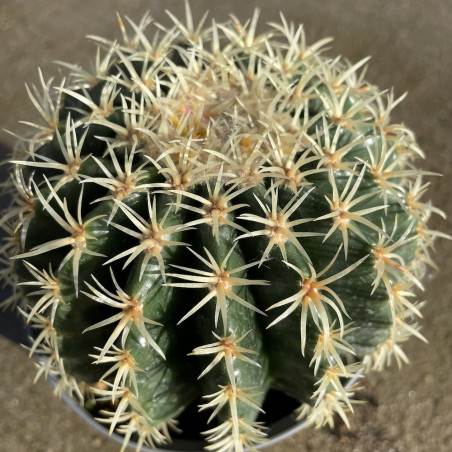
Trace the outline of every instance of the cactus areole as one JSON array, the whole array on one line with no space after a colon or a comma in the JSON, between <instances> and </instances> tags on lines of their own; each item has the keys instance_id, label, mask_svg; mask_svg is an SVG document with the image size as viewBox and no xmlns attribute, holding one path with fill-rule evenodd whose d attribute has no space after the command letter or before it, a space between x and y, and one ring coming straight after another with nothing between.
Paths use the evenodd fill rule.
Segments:
<instances>
[{"instance_id":1,"label":"cactus areole","mask_svg":"<svg viewBox=\"0 0 452 452\"><path fill-rule=\"evenodd\" d=\"M348 425L346 412L352 410L354 389L344 386L347 379L370 368L381 368L394 358L399 364L408 359L399 345L412 334L423 340L416 322L421 307L414 294L431 259L433 240L442 235L425 226L432 213L444 214L421 198L428 187L416 163L423 155L408 127L390 122L390 112L401 100L363 80L367 58L353 65L340 58L331 59L322 52L330 39L307 45L303 29L282 19L263 34L256 34L257 13L243 25L234 16L227 24L194 25L188 5L185 23L170 14L175 26L149 38L149 14L138 23L118 17L123 40L114 41L92 36L99 49L91 72L64 62L71 74L59 84L39 78L42 86L27 88L42 121L17 143L11 163L13 203L0 222L11 238L2 245L4 260L11 264L6 277L16 291L3 305L18 304L32 331L31 355L39 355L39 374L58 376L57 391L67 391L111 430L124 435L124 449L129 440L156 447L170 442L187 407L196 407L205 423L199 434L210 451L237 451L256 448L268 439L263 406L268 390L286 394L299 404L298 415L316 426L332 425L336 414Z\"/></svg>"}]
</instances>

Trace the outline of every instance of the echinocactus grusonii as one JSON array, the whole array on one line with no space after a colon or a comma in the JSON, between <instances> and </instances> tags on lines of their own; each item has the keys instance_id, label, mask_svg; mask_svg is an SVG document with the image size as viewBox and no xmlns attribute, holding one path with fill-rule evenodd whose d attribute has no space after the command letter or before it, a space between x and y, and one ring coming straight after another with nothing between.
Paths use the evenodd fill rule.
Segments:
<instances>
[{"instance_id":1,"label":"echinocactus grusonii","mask_svg":"<svg viewBox=\"0 0 452 452\"><path fill-rule=\"evenodd\" d=\"M210 414L203 433L210 451L249 450L266 441L266 427L259 416L268 390L281 391L299 402L299 416L318 426L332 423L335 412L347 423L346 412L352 409L354 388L343 385L346 380L371 368L381 369L393 359L400 363L408 360L400 346L411 334L423 339L416 321L422 304L415 301L426 266L434 266L431 255L434 239L449 236L429 229L426 223L432 213L444 215L423 198L428 186L416 164L423 154L409 128L390 122L390 111L402 100L368 83L362 78L367 58L355 64L323 54L328 38L307 46L303 29L282 19L263 34L256 34L258 14L242 25L234 16L229 23L204 26L205 17L195 27L188 7L185 25L172 15L174 25L155 39L146 37L151 15L126 27L119 17L123 43L94 37L100 48L92 72L65 63L71 74L56 86L41 75L41 87L29 89L31 99L44 121L31 127L36 131L20 140L11 159L13 203L0 222L11 238L3 244L3 260L11 262L2 275L15 289L15 295L2 305L18 304L29 324L34 339L29 353L40 356L39 374L58 376L57 391L66 391L124 437L124 446L133 434L140 448L143 443L156 446L167 443L180 415L193 403Z\"/></svg>"}]
</instances>

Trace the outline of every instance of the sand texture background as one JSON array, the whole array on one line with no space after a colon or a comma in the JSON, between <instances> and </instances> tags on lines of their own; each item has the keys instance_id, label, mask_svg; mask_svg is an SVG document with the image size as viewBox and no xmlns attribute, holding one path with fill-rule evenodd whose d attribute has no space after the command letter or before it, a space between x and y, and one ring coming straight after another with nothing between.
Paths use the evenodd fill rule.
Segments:
<instances>
[{"instance_id":1,"label":"sand texture background","mask_svg":"<svg viewBox=\"0 0 452 452\"><path fill-rule=\"evenodd\" d=\"M304 23L309 43L329 35L335 38L329 55L340 54L354 62L372 54L366 78L381 88L393 88L397 96L408 90L409 96L393 113L393 122L403 122L416 132L417 140L427 156L423 166L426 170L443 173L443 177L431 178L430 195L435 205L441 207L452 219L452 120L451 84L452 68L452 1L428 0L348 0L294 1L192 0L196 18L206 9L220 22L232 13L242 19L249 17L256 5L261 8L260 29L264 29L266 21L277 20L279 10L296 23ZM413 338L404 347L412 363L400 370L394 365L382 374L373 373L364 382L360 398L369 402L357 408L351 418L351 431L340 425L335 429L307 430L271 448L267 452L409 452L452 452L452 334L451 323L452 277L451 242L441 241L438 245L436 261L440 271L428 277L424 297L429 300L425 308L422 333L430 340L427 345ZM0 0L0 128L20 130L17 121L36 118L23 83L38 83L38 65L47 78L61 70L53 61L62 60L87 66L96 52L94 44L83 37L87 34L97 34L110 38L119 37L115 14L115 10L136 19L149 8L156 19L169 24L164 12L165 7L182 16L183 1L71 0ZM120 450L117 444L88 427L63 403L52 395L52 390L43 379L33 384L34 367L25 350L0 335L0 452L114 452ZM451 233L451 222L432 218L431 227ZM14 144L14 137L0 131L1 152Z\"/></svg>"}]
</instances>

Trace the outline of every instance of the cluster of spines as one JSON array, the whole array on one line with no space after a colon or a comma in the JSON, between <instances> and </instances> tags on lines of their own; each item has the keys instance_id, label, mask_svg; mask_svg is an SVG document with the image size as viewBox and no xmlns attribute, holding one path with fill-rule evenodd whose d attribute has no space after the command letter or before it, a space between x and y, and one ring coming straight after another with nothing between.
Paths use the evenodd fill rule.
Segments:
<instances>
[{"instance_id":1,"label":"cluster of spines","mask_svg":"<svg viewBox=\"0 0 452 452\"><path fill-rule=\"evenodd\" d=\"M201 356L216 354L214 358L199 376L201 378L214 368L223 359L226 367L229 380L227 384L219 386L219 391L202 397L208 401L200 406L200 411L207 409L213 410L208 422L214 419L217 413L225 406L228 411L227 419L223 423L203 433L207 436L207 441L211 444L206 449L221 452L225 452L230 450L243 451L266 441L266 437L262 423L251 421L239 416L237 404L244 403L259 411L263 412L259 402L255 397L260 395L258 387L239 387L236 382L234 367L234 360L242 360L253 365L261 367L247 355L257 353L253 350L241 347L240 343L249 332L239 338L234 335L220 337L215 334L216 342L198 347L191 354Z\"/></svg>"},{"instance_id":2,"label":"cluster of spines","mask_svg":"<svg viewBox=\"0 0 452 452\"><path fill-rule=\"evenodd\" d=\"M349 230L359 236L367 226L379 235L372 254L376 271L374 289L383 281L394 318L392 335L371 355L364 357L363 364L380 369L394 355L398 363L408 360L398 344L412 334L422 338L416 326L405 322L411 315L420 316L419 304L411 302L413 285L419 287L424 265L434 266L431 255L435 237L449 237L425 226L431 214L443 212L420 200L428 185L422 182L423 174L411 162L422 154L409 128L389 123L389 113L405 96L395 99L392 92L385 96L363 80L365 59L353 65L320 55L329 38L307 47L303 29L288 23L272 24L273 32L256 35L257 13L244 25L233 17L232 26L213 24L211 28L195 27L188 8L186 25L173 17L175 24L161 40L149 41L143 31L152 21L148 15L138 24L128 21L135 33L130 37L120 17L123 44L94 38L107 52L103 59L98 52L93 73L66 64L73 73L69 85L64 79L53 94L51 90L53 79L46 82L40 72L41 93L37 88L28 89L31 100L44 120L44 125L27 123L37 130L32 136L20 139L14 157L15 206L0 220L0 225L11 237L2 246L3 259L25 259L62 247L73 247L65 260L72 258L75 287L78 292L78 262L89 250L88 222L82 223L83 188L78 199L78 215L73 216L57 192L73 180L83 185L95 183L109 190L107 195L94 201L110 199L115 203L108 222L142 242L109 261L129 256L124 265L144 251L147 259L156 258L163 276L166 269L159 253L167 230L155 220L155 200L148 196L150 224L121 201L133 192L165 192L175 196L171 209L186 209L203 215L203 219L179 226L190 229L204 223L211 226L214 237L224 223L243 233L238 239L267 235L269 242L259 262L246 265L262 265L274 247L278 247L290 271L298 272L306 288L290 298L278 301L272 308L290 305L273 323L277 323L299 307L304 320L310 311L320 332L312 363L316 373L322 359L330 366L319 380L313 403L300 409L317 425L331 423L333 411L345 418L344 409L351 409L350 390L343 388L340 378L353 376L358 366L343 363L341 356L354 354L345 337L353 327L344 323L345 308L328 284L353 271L365 258L334 275L318 280L335 262L317 273L311 263L309 276L284 258L287 240L306 254L298 239L306 234L291 229L308 221L332 220L324 241L338 228L342 234L343 246L337 250L347 255ZM139 435L139 444L167 442L166 426L150 428L136 398L135 372L141 371L127 351L113 344L122 333L122 347L132 323L144 329L151 319L142 318L124 305L127 293L101 294L99 284L80 287L90 297L123 311L93 328L119 322L108 343L94 357L97 363L114 363L102 378L108 381L93 390L100 401L110 400L117 408L113 414L105 414L113 430L118 424L127 441L133 431ZM39 270L26 262L27 269L35 279L19 286L13 299L20 299L23 286L38 286L29 296L41 298L24 314L37 333L31 352L47 357L40 373L56 373L73 392L79 393L79 386L65 373L52 324L56 307L64 302L58 294L58 282L52 270ZM244 359L240 338L217 337L219 342L196 349L193 354L217 353L213 364L224 358L230 380L203 408L230 406L231 420L209 431L212 450L241 450L263 440L260 426L237 419L233 401L240 396L233 377L232 355ZM308 176L327 172L332 190L331 213L315 219L290 220L291 215L309 193ZM26 233L37 201L69 236L23 252ZM396 240L383 223L378 225L368 222L366 215L386 208L389 193L408 209L414 220ZM269 206L259 201L263 215L239 214L240 224L230 219L231 212L242 207L221 208L241 192L270 180ZM79 127L100 125L112 131L115 137L105 137L107 151L103 157L80 156L88 129L79 137L76 132ZM370 195L355 197L365 172L370 173L381 189L382 205L364 209L358 205ZM225 297L217 291L203 298L183 320L214 297L217 301L217 318L227 321ZM56 160L38 155L38 147L56 138L61 154ZM414 240L418 243L414 263L406 265L396 250ZM40 184L22 174L28 167L32 171L53 170L61 173ZM218 180L206 199L187 190L216 176ZM278 189L290 188L296 196L283 208L277 208ZM89 159L95 162L101 176L79 175L79 168ZM136 231L113 223L117 211L123 212L136 227ZM143 183L148 166L156 169L163 178L162 182ZM64 95L80 103L61 120ZM339 171L350 174L342 193L337 190L334 174ZM325 303L336 313L339 329L329 324ZM367 149L367 158L348 158L359 145ZM195 287L211 287L211 277L204 274ZM248 232L243 225L250 221L263 226L261 230ZM6 282L18 286L9 269L0 275ZM176 48L184 65L178 66L169 57ZM99 100L88 91L105 82ZM254 405L253 395L240 388L243 399ZM120 111L121 125L108 117ZM301 323L301 349L304 353L304 327ZM215 271L214 262L196 254ZM188 42L185 48L177 43L181 36ZM230 188L220 197L220 188L225 184ZM191 280L187 275L174 274L175 278ZM143 163L137 167L133 164L139 156ZM105 156L110 158L110 170L104 162ZM342 139L347 133L351 138L344 144ZM119 63L120 73L111 72ZM235 300L251 308L244 299ZM117 154L124 153L124 165ZM272 101L263 101L271 92ZM287 41L273 40L274 35Z\"/></svg>"}]
</instances>

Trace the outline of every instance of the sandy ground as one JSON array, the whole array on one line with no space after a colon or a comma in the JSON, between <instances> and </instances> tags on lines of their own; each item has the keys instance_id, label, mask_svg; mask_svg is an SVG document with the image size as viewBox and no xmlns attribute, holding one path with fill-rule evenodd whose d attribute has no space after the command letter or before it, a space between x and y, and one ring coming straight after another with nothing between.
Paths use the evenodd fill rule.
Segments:
<instances>
[{"instance_id":1,"label":"sandy ground","mask_svg":"<svg viewBox=\"0 0 452 452\"><path fill-rule=\"evenodd\" d=\"M434 203L451 216L452 207L450 182L452 177L451 128L452 104L450 100L452 57L452 2L433 0L365 1L333 0L261 1L225 0L194 1L193 10L200 12L208 8L217 20L224 20L230 12L241 18L249 17L256 5L262 9L261 25L276 18L279 10L296 23L304 23L310 43L324 36L335 36L331 55L341 54L353 62L372 54L367 79L383 88L393 87L397 96L408 90L410 95L393 114L394 123L402 121L417 132L417 140L426 153L425 169L443 173L443 178L432 178L430 194ZM351 431L340 426L333 431L309 429L271 448L267 452L313 451L394 452L452 451L452 358L451 314L448 308L452 293L450 243L438 243L437 263L440 270L426 282L423 334L429 339L429 345L413 339L404 347L412 363L399 370L394 365L382 374L372 374L367 378L360 396L368 404L357 406L351 421ZM118 36L114 11L119 11L136 19L150 7L156 19L164 21L164 8L181 13L182 2L176 1L76 0L1 0L0 5L0 127L18 131L17 121L34 117L23 84L38 82L37 65L47 77L60 71L53 61L62 60L87 65L95 48L84 36L90 33L111 37ZM34 368L25 351L12 342L0 336L0 452L58 452L119 451L118 445L86 426L74 413L52 394L52 390L44 380L32 383ZM451 233L451 223L434 217L431 226ZM6 146L13 146L14 138L1 131L0 140Z\"/></svg>"}]
</instances>

